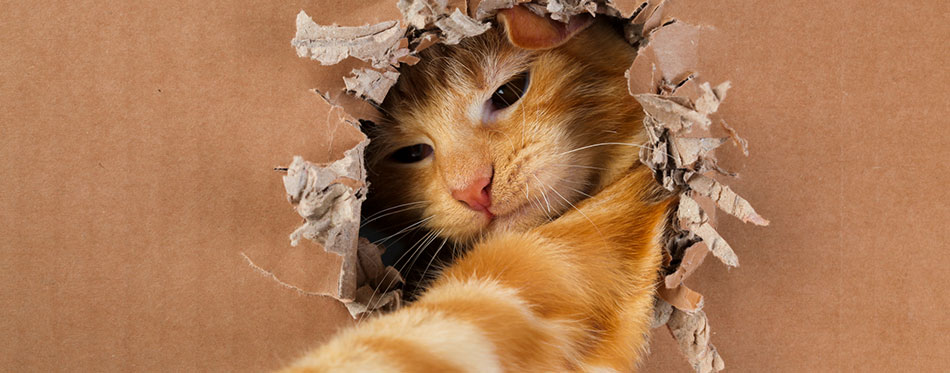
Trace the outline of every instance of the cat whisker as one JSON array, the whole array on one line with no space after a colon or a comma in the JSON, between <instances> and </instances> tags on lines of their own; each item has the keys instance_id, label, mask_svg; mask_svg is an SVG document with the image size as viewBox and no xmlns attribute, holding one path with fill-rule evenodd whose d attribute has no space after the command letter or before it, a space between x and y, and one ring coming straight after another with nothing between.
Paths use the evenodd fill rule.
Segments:
<instances>
[{"instance_id":1,"label":"cat whisker","mask_svg":"<svg viewBox=\"0 0 950 373\"><path fill-rule=\"evenodd\" d=\"M569 205L573 208L592 224L594 228L598 233L606 245L607 243L602 231L597 226L591 219L566 198L562 195L554 188L548 188L556 194ZM540 179L537 180L541 183Z\"/></svg>"},{"instance_id":2,"label":"cat whisker","mask_svg":"<svg viewBox=\"0 0 950 373\"><path fill-rule=\"evenodd\" d=\"M397 210L386 213L367 220L364 219L360 226L361 228L368 224L372 222L388 216L406 211L425 207L427 206L412 206ZM379 215L378 214L373 215Z\"/></svg>"},{"instance_id":3,"label":"cat whisker","mask_svg":"<svg viewBox=\"0 0 950 373\"><path fill-rule=\"evenodd\" d=\"M533 200L529 195L528 191L529 189L529 185L526 184L524 189L523 190L525 194L526 200L527 202L533 204L531 205L536 207L536 206L533 201Z\"/></svg>"},{"instance_id":4,"label":"cat whisker","mask_svg":"<svg viewBox=\"0 0 950 373\"><path fill-rule=\"evenodd\" d=\"M602 170L600 171L606 170L606 168L591 166L580 165L570 164L555 164L553 165L566 167L581 168L587 169Z\"/></svg>"},{"instance_id":5,"label":"cat whisker","mask_svg":"<svg viewBox=\"0 0 950 373\"><path fill-rule=\"evenodd\" d=\"M402 253L393 265L397 270L398 272L402 273L408 263L419 251L415 249L421 243L436 235L435 231L429 231L419 240L408 249ZM382 282L376 285L367 305L371 305L376 296L381 289L388 289L395 283L396 279L392 277L385 286ZM399 268L399 263L407 254L411 254L404 264L403 268ZM362 322L363 318L362 317L358 322Z\"/></svg>"},{"instance_id":6,"label":"cat whisker","mask_svg":"<svg viewBox=\"0 0 950 373\"><path fill-rule=\"evenodd\" d=\"M553 176L558 178L558 181L568 184L583 187L585 187L593 185L593 182L588 180L573 180L555 176L557 175L553 175Z\"/></svg>"},{"instance_id":7,"label":"cat whisker","mask_svg":"<svg viewBox=\"0 0 950 373\"><path fill-rule=\"evenodd\" d=\"M377 245L382 244L387 241L393 237L402 233L405 233L420 226L426 222L430 220L436 216L434 215L421 219L415 223L412 224L391 235L384 238L373 243Z\"/></svg>"},{"instance_id":8,"label":"cat whisker","mask_svg":"<svg viewBox=\"0 0 950 373\"><path fill-rule=\"evenodd\" d=\"M522 115L522 121L521 125L522 131L522 143L521 145L523 149L525 147L526 139L526 131L527 123L525 115L526 113L526 108L520 106L520 110Z\"/></svg>"},{"instance_id":9,"label":"cat whisker","mask_svg":"<svg viewBox=\"0 0 950 373\"><path fill-rule=\"evenodd\" d=\"M377 110L381 112L387 116L391 118L393 117L392 113L387 110L380 105L375 103L371 101L366 101Z\"/></svg>"},{"instance_id":10,"label":"cat whisker","mask_svg":"<svg viewBox=\"0 0 950 373\"><path fill-rule=\"evenodd\" d=\"M581 180L571 180L567 178L559 177L555 175L548 171L543 170L540 172L544 172L547 175L553 176L558 178L558 181L565 183L579 185L583 187L591 185L591 181ZM563 186L581 194L589 198L592 196L576 188L572 187L568 185Z\"/></svg>"},{"instance_id":11,"label":"cat whisker","mask_svg":"<svg viewBox=\"0 0 950 373\"><path fill-rule=\"evenodd\" d=\"M435 233L435 231L427 231L423 237L418 240L403 253L396 261L393 265L398 271L402 273L406 269L408 264L416 254L416 248L420 246L429 240ZM405 261L400 267L400 263L407 254L410 256Z\"/></svg>"},{"instance_id":12,"label":"cat whisker","mask_svg":"<svg viewBox=\"0 0 950 373\"><path fill-rule=\"evenodd\" d=\"M414 267L416 262L422 255L426 250L435 240L439 239L440 235L445 231L441 229L439 232L435 232L431 237L424 241L424 243L416 249L416 252L410 260L412 261L404 268L407 270L407 278L408 276L408 271L412 271ZM420 277L420 281L424 278Z\"/></svg>"},{"instance_id":13,"label":"cat whisker","mask_svg":"<svg viewBox=\"0 0 950 373\"><path fill-rule=\"evenodd\" d=\"M592 198L592 196L580 190L569 186L565 186L565 187L574 191L588 198Z\"/></svg>"},{"instance_id":14,"label":"cat whisker","mask_svg":"<svg viewBox=\"0 0 950 373\"><path fill-rule=\"evenodd\" d=\"M548 212L550 212L551 208L550 202L549 201L546 197L544 190L546 186L536 175L532 175L539 183L541 186L540 191L542 195L544 198L545 203L547 204Z\"/></svg>"},{"instance_id":15,"label":"cat whisker","mask_svg":"<svg viewBox=\"0 0 950 373\"><path fill-rule=\"evenodd\" d=\"M536 196L532 198L529 197L528 201L534 206L538 208L541 212L542 211L549 221L553 220L553 219L544 208L544 206L540 199ZM530 185L526 185L526 189L528 186Z\"/></svg>"},{"instance_id":16,"label":"cat whisker","mask_svg":"<svg viewBox=\"0 0 950 373\"><path fill-rule=\"evenodd\" d=\"M434 261L438 256L440 252L445 245L447 241L448 240L443 240L441 245L437 248L435 252L423 271L420 278L420 282L422 282L425 278L428 271Z\"/></svg>"},{"instance_id":17,"label":"cat whisker","mask_svg":"<svg viewBox=\"0 0 950 373\"><path fill-rule=\"evenodd\" d=\"M572 153L578 151L600 146L611 145L615 145L630 146L642 148L649 148L639 144L628 143L612 142L601 143L593 144L577 148L557 154L558 156Z\"/></svg>"},{"instance_id":18,"label":"cat whisker","mask_svg":"<svg viewBox=\"0 0 950 373\"><path fill-rule=\"evenodd\" d=\"M386 208L368 216L367 216L362 219L370 219L382 213L406 206L412 205L430 203L427 201L414 201L416 202L412 202L401 204L394 206Z\"/></svg>"},{"instance_id":19,"label":"cat whisker","mask_svg":"<svg viewBox=\"0 0 950 373\"><path fill-rule=\"evenodd\" d=\"M539 209L543 211L543 206L541 206L537 204L535 204L535 199L530 197L529 193L528 192L530 189L530 184L525 184L525 188L524 190L527 202L531 203L533 207L538 207Z\"/></svg>"},{"instance_id":20,"label":"cat whisker","mask_svg":"<svg viewBox=\"0 0 950 373\"><path fill-rule=\"evenodd\" d=\"M384 288L384 284L381 282L374 287L373 292L370 297L366 304L368 307L371 306L373 301L380 290ZM406 254L412 252L411 248L408 250L404 251L396 261L394 265L399 263L405 256ZM396 279L392 278L385 286L387 289L395 283ZM363 321L363 317L361 314L361 318L357 321L357 325ZM367 312L362 315L368 314L371 312ZM412 246L413 247L418 244L418 240L417 243Z\"/></svg>"},{"instance_id":21,"label":"cat whisker","mask_svg":"<svg viewBox=\"0 0 950 373\"><path fill-rule=\"evenodd\" d=\"M549 214L547 210L544 209L544 205L539 197L535 197L536 202L537 200L537 205L539 209L543 212L549 222L554 220L554 217Z\"/></svg>"},{"instance_id":22,"label":"cat whisker","mask_svg":"<svg viewBox=\"0 0 950 373\"><path fill-rule=\"evenodd\" d=\"M402 272L405 270L411 270L415 262L421 254L422 251L441 234L444 230L437 231L430 231L426 236L410 249L410 251L414 251L410 256L410 258L403 265L399 270Z\"/></svg>"}]
</instances>

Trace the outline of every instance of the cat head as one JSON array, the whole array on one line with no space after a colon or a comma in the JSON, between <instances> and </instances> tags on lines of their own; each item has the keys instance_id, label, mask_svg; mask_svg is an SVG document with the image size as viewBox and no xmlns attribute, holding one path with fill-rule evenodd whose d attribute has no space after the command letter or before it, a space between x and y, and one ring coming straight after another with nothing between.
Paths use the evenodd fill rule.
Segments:
<instances>
[{"instance_id":1,"label":"cat head","mask_svg":"<svg viewBox=\"0 0 950 373\"><path fill-rule=\"evenodd\" d=\"M419 64L402 69L400 78L380 108L386 118L367 130L372 140L367 151L371 188L366 210L391 213L389 223L406 225L416 223L455 241L473 240L488 232L526 229L551 220L600 188L636 162L636 148L617 144L640 144L642 110L628 94L624 74L636 53L607 21L580 20L562 24L535 16L509 12L502 20L509 32L499 26L454 46L438 45L423 50ZM547 21L555 34L543 32Z\"/></svg>"}]
</instances>

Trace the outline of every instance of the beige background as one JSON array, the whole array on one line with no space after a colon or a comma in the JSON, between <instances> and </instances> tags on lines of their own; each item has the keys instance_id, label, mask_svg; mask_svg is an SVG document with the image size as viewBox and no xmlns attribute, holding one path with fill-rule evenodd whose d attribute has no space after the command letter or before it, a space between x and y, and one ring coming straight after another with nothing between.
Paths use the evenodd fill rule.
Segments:
<instances>
[{"instance_id":1,"label":"beige background","mask_svg":"<svg viewBox=\"0 0 950 373\"><path fill-rule=\"evenodd\" d=\"M296 12L304 8L320 22L347 24L363 2L350 2L341 10L326 1L140 2L130 5L75 1L2 3L0 11L0 227L0 366L13 371L79 370L88 371L260 370L277 367L328 336L334 320L346 317L344 308L326 299L298 294L251 270L241 252L285 264L301 260L285 238L299 221L284 199L280 177L270 169L298 154L317 161L353 144L347 128L326 128L326 105L306 89L326 83L316 63L297 58L290 45ZM751 142L752 158L726 151L724 163L743 174L731 184L773 222L769 228L754 228L723 217L720 230L738 251L742 267L730 271L711 260L688 282L704 294L716 342L730 371L944 371L950 363L950 324L946 317L950 263L947 258L948 180L947 46L950 8L946 2L823 2L813 3L673 1L675 16L719 31L703 43L703 78L734 82L722 114ZM688 371L666 332L660 330L646 371Z\"/></svg>"}]
</instances>

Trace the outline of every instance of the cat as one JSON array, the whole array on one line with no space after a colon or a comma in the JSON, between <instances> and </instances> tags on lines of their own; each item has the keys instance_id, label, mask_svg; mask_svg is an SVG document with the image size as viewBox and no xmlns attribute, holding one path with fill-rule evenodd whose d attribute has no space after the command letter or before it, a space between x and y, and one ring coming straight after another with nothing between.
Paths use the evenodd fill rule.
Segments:
<instances>
[{"instance_id":1,"label":"cat","mask_svg":"<svg viewBox=\"0 0 950 373\"><path fill-rule=\"evenodd\" d=\"M381 107L387 119L368 131L372 140L366 154L373 194L367 209L391 212L390 221L412 223L450 241L472 246L466 253L440 271L415 302L395 312L359 323L288 367L287 372L318 371L350 372L385 371L451 372L458 371L634 371L646 345L653 305L653 291L661 263L660 246L674 198L657 185L651 170L639 164L636 144L643 143L642 110L628 94L624 73L637 53L608 21L578 15L565 24L540 17L519 6L499 13L501 26L453 46L437 45L422 51L422 62L405 70Z\"/></svg>"}]
</instances>

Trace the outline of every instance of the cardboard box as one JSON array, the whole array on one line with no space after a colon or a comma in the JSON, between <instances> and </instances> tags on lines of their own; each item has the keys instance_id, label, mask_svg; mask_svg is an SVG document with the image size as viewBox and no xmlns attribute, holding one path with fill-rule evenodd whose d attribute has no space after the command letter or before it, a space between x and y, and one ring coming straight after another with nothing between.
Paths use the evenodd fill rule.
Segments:
<instances>
[{"instance_id":1,"label":"cardboard box","mask_svg":"<svg viewBox=\"0 0 950 373\"><path fill-rule=\"evenodd\" d=\"M358 25L388 21L399 10L364 3L315 1L284 4L170 2L159 4L15 4L4 6L6 21L0 25L0 104L0 238L3 312L0 365L15 370L147 371L188 370L257 370L277 368L328 337L350 315L336 300L311 294L338 280L332 266L298 266L335 260L305 240L293 248L286 239L299 220L287 208L280 176L272 170L298 154L313 162L328 162L360 141L360 135L308 89L331 86L326 77L344 75L352 66L323 67L297 58L287 41L294 35L293 17L303 8L321 24ZM946 157L947 77L940 68L948 55L940 43L948 34L945 5L853 2L808 5L670 1L666 11L687 22L713 28L700 42L697 63L706 81L731 81L733 88L719 112L750 142L751 158L725 149L720 160L742 176L729 183L773 222L769 228L753 229L724 217L717 228L744 260L736 271L707 263L690 278L689 284L704 294L716 344L732 371L941 370L949 361L950 325L943 318L950 264L939 251L946 246ZM659 329L644 371L690 370L666 332ZM249 265L264 268L287 284L313 284L311 288L288 289Z\"/></svg>"}]
</instances>

